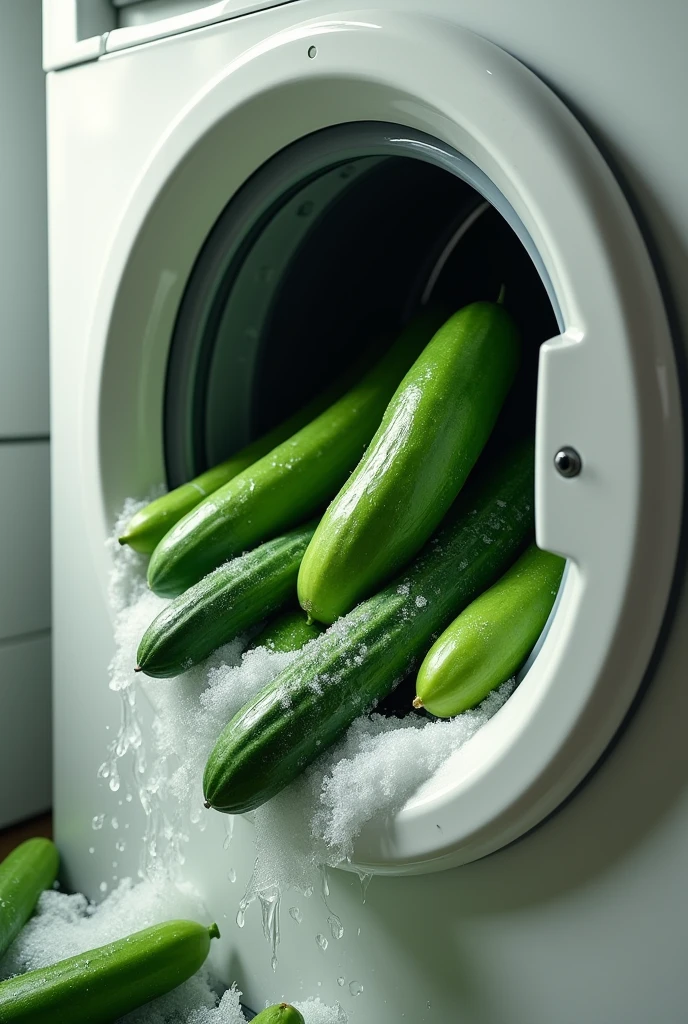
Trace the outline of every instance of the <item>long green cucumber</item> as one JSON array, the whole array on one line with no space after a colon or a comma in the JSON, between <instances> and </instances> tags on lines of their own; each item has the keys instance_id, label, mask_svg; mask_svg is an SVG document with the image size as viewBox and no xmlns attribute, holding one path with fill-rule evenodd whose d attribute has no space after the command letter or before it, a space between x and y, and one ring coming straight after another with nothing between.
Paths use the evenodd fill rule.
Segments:
<instances>
[{"instance_id":1,"label":"long green cucumber","mask_svg":"<svg viewBox=\"0 0 688 1024\"><path fill-rule=\"evenodd\" d=\"M286 1003L283 1003L268 1007L259 1013L253 1020L253 1024L305 1024L302 1014L292 1006Z\"/></svg>"},{"instance_id":2,"label":"long green cucumber","mask_svg":"<svg viewBox=\"0 0 688 1024\"><path fill-rule=\"evenodd\" d=\"M413 706L423 707L432 715L442 718L451 717L479 704L490 691L512 676L523 663L537 641L553 606L566 562L559 556L540 550L532 543L501 579L464 609L439 637L426 656L419 670L416 684L417 696Z\"/></svg>"},{"instance_id":3,"label":"long green cucumber","mask_svg":"<svg viewBox=\"0 0 688 1024\"><path fill-rule=\"evenodd\" d=\"M433 333L439 317L434 312L421 315L409 325L391 347L349 391L306 426L204 500L166 535L154 551L148 569L148 582L153 591L163 596L176 596L224 561L307 518L335 494L356 464L378 425L388 402L399 382Z\"/></svg>"},{"instance_id":4,"label":"long green cucumber","mask_svg":"<svg viewBox=\"0 0 688 1024\"><path fill-rule=\"evenodd\" d=\"M323 632L325 627L315 621L309 622L301 608L294 609L290 608L268 623L265 627L249 644L248 650L264 647L272 651L285 653L298 650L311 640L316 638Z\"/></svg>"},{"instance_id":5,"label":"long green cucumber","mask_svg":"<svg viewBox=\"0 0 688 1024\"><path fill-rule=\"evenodd\" d=\"M54 844L47 838L36 837L21 843L0 863L0 957L4 954L32 913L42 891L52 886L56 878L59 866L59 854Z\"/></svg>"},{"instance_id":6,"label":"long green cucumber","mask_svg":"<svg viewBox=\"0 0 688 1024\"><path fill-rule=\"evenodd\" d=\"M367 352L363 358L357 360L329 386L291 416L270 431L249 444L221 463L151 502L134 515L119 538L119 543L128 545L140 553L151 554L168 531L203 500L308 424L342 395L362 374L371 362ZM378 351L381 341L371 346L373 352Z\"/></svg>"},{"instance_id":7,"label":"long green cucumber","mask_svg":"<svg viewBox=\"0 0 688 1024\"><path fill-rule=\"evenodd\" d=\"M215 923L208 928L190 921L177 920L156 925L109 944L64 960L53 965L16 976L0 984L0 1024L23 1022L27 1024L107 1024L180 985L200 968L208 955L211 938L220 936Z\"/></svg>"},{"instance_id":8,"label":"long green cucumber","mask_svg":"<svg viewBox=\"0 0 688 1024\"><path fill-rule=\"evenodd\" d=\"M205 766L204 781L205 804L226 813L241 813L261 805L286 786L343 733L354 718L368 710L388 694L427 649L434 633L444 628L457 612L495 580L533 533L533 447L530 442L511 451L460 495L443 529L430 542L409 568L384 590L361 604L306 648L280 674L251 701L244 705L223 730Z\"/></svg>"},{"instance_id":9,"label":"long green cucumber","mask_svg":"<svg viewBox=\"0 0 688 1024\"><path fill-rule=\"evenodd\" d=\"M303 608L315 619L330 624L375 590L410 560L436 529L465 482L491 432L517 370L520 354L519 334L511 318L501 305L478 301L456 312L436 333L399 385L365 454L324 515L304 557L298 577L298 597Z\"/></svg>"},{"instance_id":10,"label":"long green cucumber","mask_svg":"<svg viewBox=\"0 0 688 1024\"><path fill-rule=\"evenodd\" d=\"M155 618L142 637L137 654L137 669L152 677L171 677L179 674L205 658L215 650L281 607L293 596L300 562L315 529L314 521L287 534L269 541L219 567L174 600Z\"/></svg>"}]
</instances>

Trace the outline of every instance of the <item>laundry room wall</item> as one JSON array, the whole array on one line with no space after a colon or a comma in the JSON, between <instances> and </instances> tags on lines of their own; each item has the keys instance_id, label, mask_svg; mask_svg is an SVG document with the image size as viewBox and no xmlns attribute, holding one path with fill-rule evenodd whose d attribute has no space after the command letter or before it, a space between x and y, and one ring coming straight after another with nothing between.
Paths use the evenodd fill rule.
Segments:
<instances>
[{"instance_id":1,"label":"laundry room wall","mask_svg":"<svg viewBox=\"0 0 688 1024\"><path fill-rule=\"evenodd\" d=\"M51 804L50 491L46 157L45 132L45 89L41 57L41 0L0 0L0 779L0 828L46 810Z\"/></svg>"}]
</instances>

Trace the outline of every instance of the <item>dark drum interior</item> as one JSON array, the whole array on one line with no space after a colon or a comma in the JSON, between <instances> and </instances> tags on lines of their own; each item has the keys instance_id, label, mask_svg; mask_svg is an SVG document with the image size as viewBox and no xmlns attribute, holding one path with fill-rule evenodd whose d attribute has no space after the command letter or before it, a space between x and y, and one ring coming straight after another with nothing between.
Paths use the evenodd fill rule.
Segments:
<instances>
[{"instance_id":1,"label":"dark drum interior","mask_svg":"<svg viewBox=\"0 0 688 1024\"><path fill-rule=\"evenodd\" d=\"M166 456L169 486L175 486L221 460L295 410L371 343L392 336L424 303L436 304L450 314L472 300L496 300L503 285L505 305L518 323L524 342L524 362L497 429L533 428L539 344L558 332L553 293L534 246L503 197L472 163L431 138L398 126L368 123L323 130L287 148L262 167L229 202L217 221L191 273L175 329L168 368L165 413Z\"/></svg>"}]
</instances>

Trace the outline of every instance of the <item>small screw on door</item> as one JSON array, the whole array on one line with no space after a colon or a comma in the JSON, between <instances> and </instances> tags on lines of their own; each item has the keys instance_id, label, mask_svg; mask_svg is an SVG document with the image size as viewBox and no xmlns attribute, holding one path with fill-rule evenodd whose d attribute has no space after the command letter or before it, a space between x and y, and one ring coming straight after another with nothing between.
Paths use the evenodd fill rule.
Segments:
<instances>
[{"instance_id":1,"label":"small screw on door","mask_svg":"<svg viewBox=\"0 0 688 1024\"><path fill-rule=\"evenodd\" d=\"M569 478L576 477L581 471L582 465L582 461L580 456L576 450L570 447L563 447L554 455L554 464L559 473L564 477Z\"/></svg>"}]
</instances>

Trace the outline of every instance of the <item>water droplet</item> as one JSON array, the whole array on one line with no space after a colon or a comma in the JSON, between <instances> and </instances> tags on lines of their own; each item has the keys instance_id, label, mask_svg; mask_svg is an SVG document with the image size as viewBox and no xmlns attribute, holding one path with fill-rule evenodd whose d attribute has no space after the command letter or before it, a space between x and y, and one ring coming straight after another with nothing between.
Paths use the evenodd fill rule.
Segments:
<instances>
[{"instance_id":1,"label":"water droplet","mask_svg":"<svg viewBox=\"0 0 688 1024\"><path fill-rule=\"evenodd\" d=\"M103 881L104 882L101 882L99 887L100 891L104 893L107 890L108 886L107 882Z\"/></svg>"},{"instance_id":2,"label":"water droplet","mask_svg":"<svg viewBox=\"0 0 688 1024\"><path fill-rule=\"evenodd\" d=\"M95 852L95 848L93 847L89 847L89 854L94 854Z\"/></svg>"},{"instance_id":3,"label":"water droplet","mask_svg":"<svg viewBox=\"0 0 688 1024\"><path fill-rule=\"evenodd\" d=\"M354 997L359 996L363 991L363 985L359 982L354 980L349 983L349 990L350 994Z\"/></svg>"},{"instance_id":4,"label":"water droplet","mask_svg":"<svg viewBox=\"0 0 688 1024\"><path fill-rule=\"evenodd\" d=\"M294 906L294 907L289 908L289 913L293 920L298 924L302 923L303 917L298 907Z\"/></svg>"},{"instance_id":5,"label":"water droplet","mask_svg":"<svg viewBox=\"0 0 688 1024\"><path fill-rule=\"evenodd\" d=\"M225 824L226 834L223 843L223 849L226 850L229 848L233 836L234 826L234 817L229 815L227 819Z\"/></svg>"},{"instance_id":6,"label":"water droplet","mask_svg":"<svg viewBox=\"0 0 688 1024\"><path fill-rule=\"evenodd\" d=\"M340 987L344 987L345 983L345 977L341 976L337 978L337 983Z\"/></svg>"},{"instance_id":7,"label":"water droplet","mask_svg":"<svg viewBox=\"0 0 688 1024\"><path fill-rule=\"evenodd\" d=\"M234 868L230 867L227 875L228 879L231 883L235 883L237 878L236 872Z\"/></svg>"},{"instance_id":8,"label":"water droplet","mask_svg":"<svg viewBox=\"0 0 688 1024\"><path fill-rule=\"evenodd\" d=\"M357 936L360 936L361 934L361 927L359 926L357 930Z\"/></svg>"},{"instance_id":9,"label":"water droplet","mask_svg":"<svg viewBox=\"0 0 688 1024\"><path fill-rule=\"evenodd\" d=\"M126 802L131 803L133 798L131 793L127 793L126 797L125 798Z\"/></svg>"},{"instance_id":10,"label":"water droplet","mask_svg":"<svg viewBox=\"0 0 688 1024\"><path fill-rule=\"evenodd\" d=\"M116 868L118 866L118 862L117 861L113 861L112 864L113 868Z\"/></svg>"},{"instance_id":11,"label":"water droplet","mask_svg":"<svg viewBox=\"0 0 688 1024\"><path fill-rule=\"evenodd\" d=\"M111 820L111 827L115 830L119 828L119 823L117 818L113 817Z\"/></svg>"},{"instance_id":12,"label":"water droplet","mask_svg":"<svg viewBox=\"0 0 688 1024\"><path fill-rule=\"evenodd\" d=\"M105 818L104 814L93 816L92 821L92 830L98 830L102 829Z\"/></svg>"},{"instance_id":13,"label":"water droplet","mask_svg":"<svg viewBox=\"0 0 688 1024\"><path fill-rule=\"evenodd\" d=\"M373 876L372 873L359 872L359 877L361 886L362 898L362 903L365 904L366 900L367 891Z\"/></svg>"},{"instance_id":14,"label":"water droplet","mask_svg":"<svg viewBox=\"0 0 688 1024\"><path fill-rule=\"evenodd\" d=\"M115 845L115 847L118 852L122 852L125 850L126 846L126 842L123 840L118 840Z\"/></svg>"},{"instance_id":15,"label":"water droplet","mask_svg":"<svg viewBox=\"0 0 688 1024\"><path fill-rule=\"evenodd\" d=\"M307 898L308 898L312 897L314 890L313 886L308 886L304 891L303 895Z\"/></svg>"},{"instance_id":16,"label":"water droplet","mask_svg":"<svg viewBox=\"0 0 688 1024\"><path fill-rule=\"evenodd\" d=\"M339 940L343 937L344 929L342 922L336 914L332 913L327 919L330 926L331 934L335 940Z\"/></svg>"},{"instance_id":17,"label":"water droplet","mask_svg":"<svg viewBox=\"0 0 688 1024\"><path fill-rule=\"evenodd\" d=\"M280 924L279 915L281 899L281 894L276 886L263 893L259 893L258 897L261 907L263 931L265 937L270 944L272 953L272 961L277 964L276 949L280 939Z\"/></svg>"},{"instance_id":18,"label":"water droplet","mask_svg":"<svg viewBox=\"0 0 688 1024\"><path fill-rule=\"evenodd\" d=\"M316 936L316 942L320 949L324 951L328 948L328 941L326 937L319 932Z\"/></svg>"},{"instance_id":19,"label":"water droplet","mask_svg":"<svg viewBox=\"0 0 688 1024\"><path fill-rule=\"evenodd\" d=\"M113 775L109 782L109 787L112 792L117 792L120 787L120 781L118 775Z\"/></svg>"},{"instance_id":20,"label":"water droplet","mask_svg":"<svg viewBox=\"0 0 688 1024\"><path fill-rule=\"evenodd\" d=\"M239 928L243 928L245 924L245 907L240 906L236 916L236 922Z\"/></svg>"}]
</instances>

